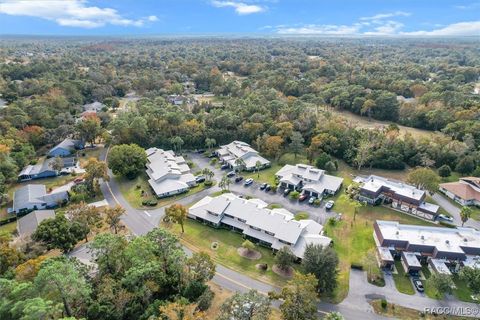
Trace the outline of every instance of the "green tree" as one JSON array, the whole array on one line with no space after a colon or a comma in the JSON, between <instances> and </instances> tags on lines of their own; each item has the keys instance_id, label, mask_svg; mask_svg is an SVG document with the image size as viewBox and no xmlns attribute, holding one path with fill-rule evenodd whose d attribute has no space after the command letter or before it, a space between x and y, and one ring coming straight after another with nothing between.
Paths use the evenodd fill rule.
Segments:
<instances>
[{"instance_id":1,"label":"green tree","mask_svg":"<svg viewBox=\"0 0 480 320\"><path fill-rule=\"evenodd\" d=\"M79 318L85 315L86 311L86 305L91 293L91 288L80 270L78 264L67 258L52 258L44 262L34 282L37 289L46 296L52 297L54 301L61 302L64 308L65 314L70 317L74 316Z\"/></svg>"},{"instance_id":2,"label":"green tree","mask_svg":"<svg viewBox=\"0 0 480 320\"><path fill-rule=\"evenodd\" d=\"M255 244L249 240L245 240L242 244L242 247L248 251L249 252L254 251L255 247Z\"/></svg>"},{"instance_id":3,"label":"green tree","mask_svg":"<svg viewBox=\"0 0 480 320\"><path fill-rule=\"evenodd\" d=\"M462 223L462 227L463 227L465 223L469 220L471 216L473 211L470 207L464 206L463 206L461 210L460 215Z\"/></svg>"},{"instance_id":4,"label":"green tree","mask_svg":"<svg viewBox=\"0 0 480 320\"><path fill-rule=\"evenodd\" d=\"M417 168L409 172L407 179L408 182L413 184L418 188L423 189L423 188L433 193L438 190L438 186L440 181L439 176L432 170L428 168Z\"/></svg>"},{"instance_id":5,"label":"green tree","mask_svg":"<svg viewBox=\"0 0 480 320\"><path fill-rule=\"evenodd\" d=\"M99 117L95 114L90 114L82 118L82 120L77 122L76 127L76 131L79 137L84 141L89 142L93 146L97 137L101 134L101 121Z\"/></svg>"},{"instance_id":6,"label":"green tree","mask_svg":"<svg viewBox=\"0 0 480 320\"><path fill-rule=\"evenodd\" d=\"M206 138L205 141L205 145L209 151L210 149L216 145L216 140L213 138Z\"/></svg>"},{"instance_id":7,"label":"green tree","mask_svg":"<svg viewBox=\"0 0 480 320\"><path fill-rule=\"evenodd\" d=\"M305 141L301 133L297 131L293 131L290 137L291 142L290 143L290 148L294 154L295 159L296 159L298 154L303 150Z\"/></svg>"},{"instance_id":8,"label":"green tree","mask_svg":"<svg viewBox=\"0 0 480 320\"><path fill-rule=\"evenodd\" d=\"M236 171L240 171L239 172L245 169L246 165L245 160L242 158L238 158L235 160L235 164L237 168Z\"/></svg>"},{"instance_id":9,"label":"green tree","mask_svg":"<svg viewBox=\"0 0 480 320\"><path fill-rule=\"evenodd\" d=\"M224 176L223 176L219 184L220 188L225 191L228 191L231 183L230 177L229 179L226 175Z\"/></svg>"},{"instance_id":10,"label":"green tree","mask_svg":"<svg viewBox=\"0 0 480 320\"><path fill-rule=\"evenodd\" d=\"M24 259L24 255L13 246L10 244L11 240L11 235L4 233L0 233L0 276L12 271L15 267L22 263Z\"/></svg>"},{"instance_id":11,"label":"green tree","mask_svg":"<svg viewBox=\"0 0 480 320\"><path fill-rule=\"evenodd\" d=\"M437 273L433 273L427 281L427 286L429 286L432 288L436 291L436 296L442 298L443 298L445 294L451 294L453 291L454 284L452 279L451 276L446 275Z\"/></svg>"},{"instance_id":12,"label":"green tree","mask_svg":"<svg viewBox=\"0 0 480 320\"><path fill-rule=\"evenodd\" d=\"M212 279L215 274L215 262L211 259L210 255L205 252L200 252L198 253L194 253L191 258L188 259L186 264L188 269L190 279L194 281L203 283L208 281Z\"/></svg>"},{"instance_id":13,"label":"green tree","mask_svg":"<svg viewBox=\"0 0 480 320\"><path fill-rule=\"evenodd\" d=\"M220 314L217 318L217 320L268 320L271 312L270 302L269 298L266 297L254 290L251 290L247 293L236 293L225 301L220 308Z\"/></svg>"},{"instance_id":14,"label":"green tree","mask_svg":"<svg viewBox=\"0 0 480 320\"><path fill-rule=\"evenodd\" d=\"M204 174L206 178L207 181L211 181L212 177L213 179L214 173L214 172L208 168L205 168L202 170L202 174Z\"/></svg>"},{"instance_id":15,"label":"green tree","mask_svg":"<svg viewBox=\"0 0 480 320\"><path fill-rule=\"evenodd\" d=\"M73 223L77 223L83 226L84 229L88 229L89 231L93 231L100 228L102 225L102 218L100 210L97 207L89 205L85 202L81 202L77 204L74 204L68 208L67 213ZM85 235L85 241L88 242L88 232Z\"/></svg>"},{"instance_id":16,"label":"green tree","mask_svg":"<svg viewBox=\"0 0 480 320\"><path fill-rule=\"evenodd\" d=\"M101 179L107 181L109 180L107 164L103 161L99 161L98 159L94 158L89 158L84 168L86 172L85 177L85 181L87 188L92 196L94 196L99 193L99 184L98 180Z\"/></svg>"},{"instance_id":17,"label":"green tree","mask_svg":"<svg viewBox=\"0 0 480 320\"><path fill-rule=\"evenodd\" d=\"M71 251L78 241L85 238L89 231L88 227L77 222L71 222L66 219L64 215L58 214L53 218L43 220L39 225L36 231L32 234L32 239L36 241L41 241L45 243L49 249L59 248L65 253Z\"/></svg>"},{"instance_id":18,"label":"green tree","mask_svg":"<svg viewBox=\"0 0 480 320\"><path fill-rule=\"evenodd\" d=\"M338 271L337 269L339 261L336 253L332 248L319 245L310 244L306 246L302 263L303 270L305 274L313 274L317 279L317 283L316 288L319 293L324 293L331 294L337 285L337 277Z\"/></svg>"},{"instance_id":19,"label":"green tree","mask_svg":"<svg viewBox=\"0 0 480 320\"><path fill-rule=\"evenodd\" d=\"M461 279L463 279L474 295L478 296L480 293L480 268L477 268L465 267L461 270L460 275Z\"/></svg>"},{"instance_id":20,"label":"green tree","mask_svg":"<svg viewBox=\"0 0 480 320\"><path fill-rule=\"evenodd\" d=\"M63 169L64 165L63 160L59 157L55 157L53 161L50 164L51 169L57 171L61 171Z\"/></svg>"},{"instance_id":21,"label":"green tree","mask_svg":"<svg viewBox=\"0 0 480 320\"><path fill-rule=\"evenodd\" d=\"M260 161L256 161L255 166L255 168L257 172L257 178L259 178L259 172L262 167L262 163Z\"/></svg>"},{"instance_id":22,"label":"green tree","mask_svg":"<svg viewBox=\"0 0 480 320\"><path fill-rule=\"evenodd\" d=\"M180 136L176 136L172 138L171 138L170 142L172 145L175 152L176 152L180 151L183 145L184 145L184 141Z\"/></svg>"},{"instance_id":23,"label":"green tree","mask_svg":"<svg viewBox=\"0 0 480 320\"><path fill-rule=\"evenodd\" d=\"M331 158L327 153L323 152L321 152L318 157L317 157L315 162L315 166L320 169L326 169L326 164L329 162L331 162Z\"/></svg>"},{"instance_id":24,"label":"green tree","mask_svg":"<svg viewBox=\"0 0 480 320\"><path fill-rule=\"evenodd\" d=\"M171 221L180 225L181 227L182 233L184 233L184 223L187 218L188 212L188 208L180 204L174 204L169 207L165 209L165 216Z\"/></svg>"},{"instance_id":25,"label":"green tree","mask_svg":"<svg viewBox=\"0 0 480 320\"><path fill-rule=\"evenodd\" d=\"M287 282L286 286L283 287L280 294L269 294L278 299L282 299L284 302L280 305L280 310L282 314L282 319L287 320L311 320L318 319L317 314L317 299L315 283L316 281L315 276L311 274L304 275L299 273L296 273L293 278Z\"/></svg>"},{"instance_id":26,"label":"green tree","mask_svg":"<svg viewBox=\"0 0 480 320\"><path fill-rule=\"evenodd\" d=\"M129 179L133 179L145 170L145 166L147 162L147 157L144 149L135 144L126 145L125 143L121 145L117 145L111 148L108 155L108 166L114 174L119 175L125 176Z\"/></svg>"},{"instance_id":27,"label":"green tree","mask_svg":"<svg viewBox=\"0 0 480 320\"><path fill-rule=\"evenodd\" d=\"M279 268L284 271L288 271L293 264L296 258L294 254L291 251L289 247L285 246L283 247L277 251L275 258L276 263Z\"/></svg>"},{"instance_id":28,"label":"green tree","mask_svg":"<svg viewBox=\"0 0 480 320\"><path fill-rule=\"evenodd\" d=\"M470 156L461 157L455 168L456 171L466 175L471 173L475 168L475 161L473 157Z\"/></svg>"},{"instance_id":29,"label":"green tree","mask_svg":"<svg viewBox=\"0 0 480 320\"><path fill-rule=\"evenodd\" d=\"M323 320L343 320L345 319L341 313L337 312L331 312L327 314L323 317Z\"/></svg>"},{"instance_id":30,"label":"green tree","mask_svg":"<svg viewBox=\"0 0 480 320\"><path fill-rule=\"evenodd\" d=\"M337 170L337 168L334 162L330 161L328 161L325 165L325 170L331 173Z\"/></svg>"},{"instance_id":31,"label":"green tree","mask_svg":"<svg viewBox=\"0 0 480 320\"><path fill-rule=\"evenodd\" d=\"M119 229L121 225L121 216L125 213L125 209L118 205L112 208L110 207L106 207L103 211L105 218L105 220L109 227L114 229L115 234L117 234Z\"/></svg>"},{"instance_id":32,"label":"green tree","mask_svg":"<svg viewBox=\"0 0 480 320\"><path fill-rule=\"evenodd\" d=\"M442 165L438 170L439 175L442 177L449 177L451 174L451 170L450 166L446 165Z\"/></svg>"}]
</instances>

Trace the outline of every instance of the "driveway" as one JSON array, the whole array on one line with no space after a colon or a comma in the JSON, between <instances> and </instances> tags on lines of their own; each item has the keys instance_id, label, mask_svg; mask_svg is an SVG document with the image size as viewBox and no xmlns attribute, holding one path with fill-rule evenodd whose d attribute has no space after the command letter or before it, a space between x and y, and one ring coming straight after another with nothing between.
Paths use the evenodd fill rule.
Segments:
<instances>
[{"instance_id":1,"label":"driveway","mask_svg":"<svg viewBox=\"0 0 480 320\"><path fill-rule=\"evenodd\" d=\"M315 206L309 205L307 200L300 202L297 200L291 200L288 196L284 197L280 189L276 193L272 192L266 192L259 189L260 183L256 180L251 186L244 186L244 180L238 183L235 183L234 178L231 178L232 183L230 184L229 188L233 193L251 197L258 198L270 204L274 203L279 204L284 208L294 213L303 212L308 212L311 219L323 225L325 224L329 217L337 216L336 212L332 210L328 212L325 208L325 201L322 201L321 206ZM221 170L209 164L210 159L198 153L187 153L187 158L197 165L192 171L198 171L206 167L213 171L215 179L216 179L218 183L227 172L226 170Z\"/></svg>"},{"instance_id":2,"label":"driveway","mask_svg":"<svg viewBox=\"0 0 480 320\"><path fill-rule=\"evenodd\" d=\"M462 226L462 222L461 220L460 213L461 209L457 206L453 204L441 194L439 193L435 193L432 197L438 204L440 206L448 212L454 219L454 224L457 226ZM478 230L480 230L480 221L477 221L473 219L469 219L465 224L464 226L467 227L472 227Z\"/></svg>"}]
</instances>

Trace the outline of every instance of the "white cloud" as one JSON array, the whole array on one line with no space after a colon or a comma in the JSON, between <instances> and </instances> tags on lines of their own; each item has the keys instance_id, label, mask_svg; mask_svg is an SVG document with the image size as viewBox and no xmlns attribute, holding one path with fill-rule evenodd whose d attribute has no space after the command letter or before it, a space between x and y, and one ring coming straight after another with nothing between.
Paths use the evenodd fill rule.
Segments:
<instances>
[{"instance_id":1,"label":"white cloud","mask_svg":"<svg viewBox=\"0 0 480 320\"><path fill-rule=\"evenodd\" d=\"M124 17L112 8L101 8L94 6L89 6L86 0L0 0L0 14L4 14L18 16L27 16L40 18L53 21L62 26L89 28L95 28L104 26L108 24L123 26L134 26L138 27L142 26L147 22L153 22L159 19L155 16L149 16L145 18L137 19L128 19Z\"/></svg>"},{"instance_id":2,"label":"white cloud","mask_svg":"<svg viewBox=\"0 0 480 320\"><path fill-rule=\"evenodd\" d=\"M242 2L230 1L223 1L213 0L211 3L213 6L221 8L224 7L232 7L234 8L236 13L240 15L245 15L262 12L266 10L266 8L258 5L248 4Z\"/></svg>"},{"instance_id":3,"label":"white cloud","mask_svg":"<svg viewBox=\"0 0 480 320\"><path fill-rule=\"evenodd\" d=\"M323 35L353 35L358 33L360 29L360 25L350 25L352 26L344 25L324 25L311 24L298 27L289 27L285 26L277 28L277 33L282 34L300 34Z\"/></svg>"},{"instance_id":4,"label":"white cloud","mask_svg":"<svg viewBox=\"0 0 480 320\"><path fill-rule=\"evenodd\" d=\"M366 35L393 35L397 33L404 25L402 23L394 21L387 21L382 23L378 26L373 29L373 31L367 31L362 34Z\"/></svg>"},{"instance_id":5,"label":"white cloud","mask_svg":"<svg viewBox=\"0 0 480 320\"><path fill-rule=\"evenodd\" d=\"M480 36L480 21L473 21L469 22L462 22L451 24L442 28L436 29L429 31L425 31L401 32L400 35L423 36Z\"/></svg>"},{"instance_id":6,"label":"white cloud","mask_svg":"<svg viewBox=\"0 0 480 320\"><path fill-rule=\"evenodd\" d=\"M461 10L465 10L474 9L480 7L480 2L473 2L473 3L466 5L458 5L454 7Z\"/></svg>"},{"instance_id":7,"label":"white cloud","mask_svg":"<svg viewBox=\"0 0 480 320\"><path fill-rule=\"evenodd\" d=\"M401 11L394 11L396 12L387 13L383 13L377 14L373 16L367 17L361 17L360 20L364 21L375 20L379 20L393 17L404 16L404 17L412 15L410 14L412 13Z\"/></svg>"}]
</instances>

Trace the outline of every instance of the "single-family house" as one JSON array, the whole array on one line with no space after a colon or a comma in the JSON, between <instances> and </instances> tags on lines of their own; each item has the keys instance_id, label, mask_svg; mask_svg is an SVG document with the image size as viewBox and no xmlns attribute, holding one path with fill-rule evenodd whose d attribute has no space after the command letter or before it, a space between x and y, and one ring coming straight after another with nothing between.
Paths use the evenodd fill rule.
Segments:
<instances>
[{"instance_id":1,"label":"single-family house","mask_svg":"<svg viewBox=\"0 0 480 320\"><path fill-rule=\"evenodd\" d=\"M47 219L54 218L55 214L54 210L35 210L17 220L17 228L18 234L22 237L28 237L32 235L36 230L38 226L42 221Z\"/></svg>"},{"instance_id":2,"label":"single-family house","mask_svg":"<svg viewBox=\"0 0 480 320\"><path fill-rule=\"evenodd\" d=\"M57 158L48 158L34 165L28 165L19 173L18 178L19 181L25 181L50 177L54 177L59 175L61 170L54 170L54 163ZM75 167L77 162L75 157L65 157L63 158L59 158L62 162L62 169L66 169L70 168Z\"/></svg>"},{"instance_id":3,"label":"single-family house","mask_svg":"<svg viewBox=\"0 0 480 320\"><path fill-rule=\"evenodd\" d=\"M472 228L459 227L455 228L450 228L430 226L405 225L395 221L389 221L377 220L374 224L374 239L379 251L389 250L393 256L400 256L406 272L416 272L421 268L421 264L428 264L433 271L447 274L446 267L450 270L458 270L460 266L471 265L480 267L480 264L474 263L480 259L480 232ZM390 257L386 263L390 263Z\"/></svg>"},{"instance_id":4,"label":"single-family house","mask_svg":"<svg viewBox=\"0 0 480 320\"><path fill-rule=\"evenodd\" d=\"M38 184L28 184L16 190L13 197L13 212L19 215L35 210L41 210L54 208L68 200L68 192L65 190L54 191L51 193L47 193L46 185Z\"/></svg>"},{"instance_id":5,"label":"single-family house","mask_svg":"<svg viewBox=\"0 0 480 320\"><path fill-rule=\"evenodd\" d=\"M298 259L302 259L307 245L312 244L326 246L331 245L332 239L323 235L323 226L312 220L304 220L296 221L293 214L284 208L268 209L266 203L258 199L244 199L230 193L226 193L216 197L207 196L192 206L189 210L188 217L217 228L221 227L229 229L236 232L242 233L244 237L276 251L283 247L287 246Z\"/></svg>"},{"instance_id":6,"label":"single-family house","mask_svg":"<svg viewBox=\"0 0 480 320\"><path fill-rule=\"evenodd\" d=\"M190 169L184 158L180 156L176 156L172 150L167 151L153 147L146 150L148 162L146 166L147 168L146 172L149 177L148 181L156 196L160 198L186 192L192 187L196 185L195 177L190 171Z\"/></svg>"},{"instance_id":7,"label":"single-family house","mask_svg":"<svg viewBox=\"0 0 480 320\"><path fill-rule=\"evenodd\" d=\"M84 142L80 140L70 139L71 138L67 138L55 146L51 149L49 151L47 155L49 157L68 157L73 155L76 149L77 150L84 149Z\"/></svg>"},{"instance_id":8,"label":"single-family house","mask_svg":"<svg viewBox=\"0 0 480 320\"><path fill-rule=\"evenodd\" d=\"M391 204L392 208L415 215L432 220L436 217L439 209L438 205L432 204L425 201L427 195L425 190L421 190L411 185L398 181L374 175L371 175L367 177L357 177L353 180L360 184L359 199L357 200L366 202L370 204L378 204L382 203L387 204Z\"/></svg>"},{"instance_id":9,"label":"single-family house","mask_svg":"<svg viewBox=\"0 0 480 320\"><path fill-rule=\"evenodd\" d=\"M318 198L326 194L335 194L340 188L343 182L343 178L333 176L326 174L324 170L318 169L312 166L303 164L289 165L287 164L276 173L276 176L280 183L280 187L295 190L303 190L304 193Z\"/></svg>"},{"instance_id":10,"label":"single-family house","mask_svg":"<svg viewBox=\"0 0 480 320\"><path fill-rule=\"evenodd\" d=\"M480 207L480 177L464 177L460 178L458 182L444 183L440 184L439 190L453 200L457 202L463 206L470 206L474 205Z\"/></svg>"},{"instance_id":11,"label":"single-family house","mask_svg":"<svg viewBox=\"0 0 480 320\"><path fill-rule=\"evenodd\" d=\"M259 165L259 169L263 169L268 167L271 165L270 161L260 156L258 152L252 148L249 144L241 141L234 141L229 144L221 146L216 152L221 162L229 165L232 169L237 170L241 170L252 171L257 170L257 162ZM238 159L243 159L243 166L240 165Z\"/></svg>"}]
</instances>

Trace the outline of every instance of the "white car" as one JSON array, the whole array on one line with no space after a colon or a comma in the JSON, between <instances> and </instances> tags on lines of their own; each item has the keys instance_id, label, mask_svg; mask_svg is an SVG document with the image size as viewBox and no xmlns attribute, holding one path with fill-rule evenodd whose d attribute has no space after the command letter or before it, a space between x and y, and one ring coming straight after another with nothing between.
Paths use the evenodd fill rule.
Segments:
<instances>
[{"instance_id":1,"label":"white car","mask_svg":"<svg viewBox=\"0 0 480 320\"><path fill-rule=\"evenodd\" d=\"M247 186L251 185L252 184L254 180L252 178L248 178L247 180L246 178L244 185Z\"/></svg>"},{"instance_id":2,"label":"white car","mask_svg":"<svg viewBox=\"0 0 480 320\"><path fill-rule=\"evenodd\" d=\"M453 222L455 220L452 217L444 215L445 214L439 214L438 217L438 219L441 219L449 222Z\"/></svg>"}]
</instances>

